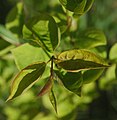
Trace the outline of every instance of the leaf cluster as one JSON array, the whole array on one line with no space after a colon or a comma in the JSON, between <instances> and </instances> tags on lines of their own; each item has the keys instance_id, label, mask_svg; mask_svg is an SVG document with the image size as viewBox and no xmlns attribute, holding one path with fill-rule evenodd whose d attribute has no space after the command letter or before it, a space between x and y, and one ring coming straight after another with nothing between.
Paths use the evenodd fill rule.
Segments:
<instances>
[{"instance_id":1,"label":"leaf cluster","mask_svg":"<svg viewBox=\"0 0 117 120\"><path fill-rule=\"evenodd\" d=\"M56 85L56 81L60 80L62 84L66 89L79 96L83 95L82 94L82 89L83 85L91 82L96 80L100 77L103 72L105 68L109 67L108 63L102 57L96 54L100 52L94 53L94 52L99 50L105 48L106 42L106 38L104 34L101 30L95 29L88 29L84 31L77 33L78 28L73 25L73 22L77 24L79 17L89 11L89 10L93 4L94 0L59 0L62 7L62 13L58 13L58 15L54 14L55 15L45 13L37 12L33 14L29 15L26 10L25 6L20 2L15 6L9 14L7 20L6 28L0 25L0 36L7 41L16 46L15 48L11 50L14 56L16 64L20 71L14 79L11 86L11 92L9 97L7 101L14 99L33 86L36 82L45 78L49 78L38 94L39 97L49 92L49 98L57 113L57 103L56 98L53 87ZM10 16L15 13L14 22L10 23ZM18 28L17 32L7 30L17 26ZM68 45L64 48L65 43ZM71 38L75 36L75 40ZM66 43L69 42L70 46ZM112 51L111 54L115 54ZM16 10L17 8L17 12L15 15ZM113 60L113 55L111 55ZM19 34L22 33L22 35Z\"/></svg>"}]
</instances>

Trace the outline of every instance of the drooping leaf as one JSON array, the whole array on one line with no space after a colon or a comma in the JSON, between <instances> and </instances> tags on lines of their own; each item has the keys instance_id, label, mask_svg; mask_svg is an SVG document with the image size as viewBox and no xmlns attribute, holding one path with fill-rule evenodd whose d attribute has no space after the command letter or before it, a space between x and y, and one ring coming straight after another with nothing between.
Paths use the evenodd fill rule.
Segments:
<instances>
[{"instance_id":1,"label":"drooping leaf","mask_svg":"<svg viewBox=\"0 0 117 120\"><path fill-rule=\"evenodd\" d=\"M36 83L37 81L42 75L45 69L46 65L46 63L44 62L39 62L28 66L21 71L15 78L12 84L11 88L11 92L9 98L8 97L7 101L17 97L27 90L34 85L35 81Z\"/></svg>"},{"instance_id":2,"label":"drooping leaf","mask_svg":"<svg viewBox=\"0 0 117 120\"><path fill-rule=\"evenodd\" d=\"M60 54L58 56L57 60L55 61L57 65L66 70L71 72L75 72L83 70L94 69L98 69L108 67L108 64L99 56L89 51L84 49L79 49L81 50L71 50L63 52Z\"/></svg>"},{"instance_id":3,"label":"drooping leaf","mask_svg":"<svg viewBox=\"0 0 117 120\"><path fill-rule=\"evenodd\" d=\"M62 5L67 9L73 12L78 15L81 15L86 12L90 9L94 1L95 0L59 0Z\"/></svg>"},{"instance_id":4,"label":"drooping leaf","mask_svg":"<svg viewBox=\"0 0 117 120\"><path fill-rule=\"evenodd\" d=\"M101 30L93 29L89 29L85 31L79 34L79 35L76 42L76 47L80 48L87 49L93 48L99 46L106 45L106 38L104 34Z\"/></svg>"},{"instance_id":5,"label":"drooping leaf","mask_svg":"<svg viewBox=\"0 0 117 120\"><path fill-rule=\"evenodd\" d=\"M56 23L54 19L50 16L46 14L39 14L39 15L29 19L29 20L26 25L28 29L32 31L32 33L36 36L37 42L38 40L41 44L40 45L44 47L47 50L51 52L57 47L59 42L60 36L58 28Z\"/></svg>"},{"instance_id":6,"label":"drooping leaf","mask_svg":"<svg viewBox=\"0 0 117 120\"><path fill-rule=\"evenodd\" d=\"M1 37L8 42L12 44L18 45L20 43L18 38L14 36L14 34L8 30L2 25L0 25L0 37Z\"/></svg>"},{"instance_id":7,"label":"drooping leaf","mask_svg":"<svg viewBox=\"0 0 117 120\"><path fill-rule=\"evenodd\" d=\"M29 44L27 43L25 44L24 44L12 50L12 55L13 53L16 64L19 69L20 70L24 68L30 64L31 64L38 61L45 61L49 60L49 58L46 54L41 47L37 47Z\"/></svg>"},{"instance_id":8,"label":"drooping leaf","mask_svg":"<svg viewBox=\"0 0 117 120\"><path fill-rule=\"evenodd\" d=\"M57 114L57 103L55 95L53 90L52 88L49 94L49 97L50 101L56 112Z\"/></svg>"},{"instance_id":9,"label":"drooping leaf","mask_svg":"<svg viewBox=\"0 0 117 120\"><path fill-rule=\"evenodd\" d=\"M100 77L104 70L105 69L97 69L95 70L89 70L84 72L83 75L83 84L86 84L92 82L96 80Z\"/></svg>"},{"instance_id":10,"label":"drooping leaf","mask_svg":"<svg viewBox=\"0 0 117 120\"><path fill-rule=\"evenodd\" d=\"M48 92L51 91L52 86L53 84L52 85L52 81L49 77L49 79L42 89L41 90L38 95L38 96L42 96Z\"/></svg>"},{"instance_id":11,"label":"drooping leaf","mask_svg":"<svg viewBox=\"0 0 117 120\"><path fill-rule=\"evenodd\" d=\"M83 82L83 78L81 72L73 72L75 73L71 72L63 72L55 71L55 72L59 78L62 82L65 87L66 88L72 92L80 96L81 94L81 87Z\"/></svg>"},{"instance_id":12,"label":"drooping leaf","mask_svg":"<svg viewBox=\"0 0 117 120\"><path fill-rule=\"evenodd\" d=\"M110 56L110 59L115 61L116 63L117 61L117 43L113 45L110 51L109 58Z\"/></svg>"}]
</instances>

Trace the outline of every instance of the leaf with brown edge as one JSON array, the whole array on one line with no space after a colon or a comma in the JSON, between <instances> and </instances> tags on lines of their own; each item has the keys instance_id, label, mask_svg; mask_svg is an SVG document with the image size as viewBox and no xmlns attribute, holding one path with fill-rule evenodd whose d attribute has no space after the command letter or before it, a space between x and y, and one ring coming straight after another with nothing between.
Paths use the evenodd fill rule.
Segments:
<instances>
[{"instance_id":1,"label":"leaf with brown edge","mask_svg":"<svg viewBox=\"0 0 117 120\"><path fill-rule=\"evenodd\" d=\"M104 68L109 66L105 61L104 59L90 51L83 49L77 49L79 50L75 49L77 50L71 50L63 52L62 53L58 55L58 57L55 61L56 64L62 68L70 72L77 72L83 70L98 69Z\"/></svg>"},{"instance_id":2,"label":"leaf with brown edge","mask_svg":"<svg viewBox=\"0 0 117 120\"><path fill-rule=\"evenodd\" d=\"M49 79L41 90L38 95L39 96L43 96L44 95L51 90L53 83L52 85L52 81L50 77Z\"/></svg>"},{"instance_id":3,"label":"leaf with brown edge","mask_svg":"<svg viewBox=\"0 0 117 120\"><path fill-rule=\"evenodd\" d=\"M42 75L45 69L46 65L46 63L44 62L37 62L39 63L35 63L28 66L21 71L15 78L12 84L11 89L11 93L8 99L6 100L8 101L19 96L20 95L24 92L26 91L36 83L34 82L38 82L37 81Z\"/></svg>"}]
</instances>

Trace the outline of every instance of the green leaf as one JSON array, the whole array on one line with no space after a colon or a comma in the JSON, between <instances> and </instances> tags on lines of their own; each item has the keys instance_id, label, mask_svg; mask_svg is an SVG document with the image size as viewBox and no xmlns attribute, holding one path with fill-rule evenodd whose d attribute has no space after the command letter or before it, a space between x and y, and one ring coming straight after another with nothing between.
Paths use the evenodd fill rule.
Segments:
<instances>
[{"instance_id":1,"label":"green leaf","mask_svg":"<svg viewBox=\"0 0 117 120\"><path fill-rule=\"evenodd\" d=\"M70 11L71 11L78 15L81 15L88 11L91 7L94 1L95 0L59 0L62 5L67 9Z\"/></svg>"},{"instance_id":2,"label":"green leaf","mask_svg":"<svg viewBox=\"0 0 117 120\"><path fill-rule=\"evenodd\" d=\"M108 64L99 56L87 50L83 49L77 50L77 49L75 50L71 50L63 52L59 55L58 56L57 60L55 61L57 65L66 70L71 72L75 72L83 70L94 69L99 69L103 68L108 67Z\"/></svg>"},{"instance_id":3,"label":"green leaf","mask_svg":"<svg viewBox=\"0 0 117 120\"><path fill-rule=\"evenodd\" d=\"M23 27L22 34L23 32L23 38L31 40L34 40L35 39L32 32L26 27L26 26L25 24Z\"/></svg>"},{"instance_id":4,"label":"green leaf","mask_svg":"<svg viewBox=\"0 0 117 120\"><path fill-rule=\"evenodd\" d=\"M0 57L6 54L12 49L16 46L13 45L11 45L2 50L0 50Z\"/></svg>"},{"instance_id":5,"label":"green leaf","mask_svg":"<svg viewBox=\"0 0 117 120\"><path fill-rule=\"evenodd\" d=\"M2 25L0 25L0 37L1 37L8 42L12 44L17 45L20 43L18 38L16 37L15 36L13 33L8 30Z\"/></svg>"},{"instance_id":6,"label":"green leaf","mask_svg":"<svg viewBox=\"0 0 117 120\"><path fill-rule=\"evenodd\" d=\"M34 17L29 20L26 25L29 30L32 31L32 34L35 35L35 39L40 43L42 43L39 45L43 47L47 50L51 52L53 52L53 51L58 45L60 37L59 31L57 25L55 21L51 16L45 14L41 14L39 15Z\"/></svg>"},{"instance_id":7,"label":"green leaf","mask_svg":"<svg viewBox=\"0 0 117 120\"><path fill-rule=\"evenodd\" d=\"M84 31L81 33L79 35L77 39L76 44L78 46L75 46L79 48L88 49L93 48L99 46L106 45L106 38L104 34L101 30L95 29L89 29L85 31Z\"/></svg>"},{"instance_id":8,"label":"green leaf","mask_svg":"<svg viewBox=\"0 0 117 120\"><path fill-rule=\"evenodd\" d=\"M113 61L117 62L117 43L113 45L110 51L109 58L110 56L110 60L115 60Z\"/></svg>"},{"instance_id":9,"label":"green leaf","mask_svg":"<svg viewBox=\"0 0 117 120\"><path fill-rule=\"evenodd\" d=\"M57 103L55 95L53 90L52 88L49 94L49 97L50 101L56 112L57 114Z\"/></svg>"},{"instance_id":10,"label":"green leaf","mask_svg":"<svg viewBox=\"0 0 117 120\"><path fill-rule=\"evenodd\" d=\"M24 12L23 7L23 2L18 2L15 7L14 6L8 14L6 20L6 28L10 30L10 32L11 30L13 34L14 33L17 37L21 37L22 35L22 29L24 22L24 15L23 10Z\"/></svg>"},{"instance_id":11,"label":"green leaf","mask_svg":"<svg viewBox=\"0 0 117 120\"><path fill-rule=\"evenodd\" d=\"M66 88L72 92L80 96L81 94L81 87L83 82L83 78L81 72L74 72L76 73L68 72L63 72L55 71L55 72L59 78L62 82L65 87Z\"/></svg>"},{"instance_id":12,"label":"green leaf","mask_svg":"<svg viewBox=\"0 0 117 120\"><path fill-rule=\"evenodd\" d=\"M83 84L86 84L94 81L98 79L102 74L104 70L105 69L97 69L95 70L89 70L84 72L83 75Z\"/></svg>"},{"instance_id":13,"label":"green leaf","mask_svg":"<svg viewBox=\"0 0 117 120\"><path fill-rule=\"evenodd\" d=\"M46 54L41 47L37 47L29 44L27 43L25 44L24 44L12 50L12 53L14 56L16 64L19 69L20 70L24 68L30 64L31 64L38 61L45 61L49 60L49 58Z\"/></svg>"},{"instance_id":14,"label":"green leaf","mask_svg":"<svg viewBox=\"0 0 117 120\"><path fill-rule=\"evenodd\" d=\"M46 65L46 63L44 62L39 62L28 66L21 71L15 78L12 84L11 89L11 93L8 99L7 100L7 101L17 97L22 94L22 93L26 91L35 84L42 75L45 69Z\"/></svg>"},{"instance_id":15,"label":"green leaf","mask_svg":"<svg viewBox=\"0 0 117 120\"><path fill-rule=\"evenodd\" d=\"M53 84L52 85L52 81L49 77L49 79L41 90L38 95L38 96L42 96L46 94L47 92L51 91L52 86Z\"/></svg>"}]
</instances>

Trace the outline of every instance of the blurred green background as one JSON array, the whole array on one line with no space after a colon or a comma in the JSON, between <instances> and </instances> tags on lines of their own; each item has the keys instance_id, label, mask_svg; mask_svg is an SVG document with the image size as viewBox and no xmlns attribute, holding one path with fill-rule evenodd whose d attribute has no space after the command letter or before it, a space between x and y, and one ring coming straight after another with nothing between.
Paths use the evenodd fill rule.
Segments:
<instances>
[{"instance_id":1,"label":"blurred green background","mask_svg":"<svg viewBox=\"0 0 117 120\"><path fill-rule=\"evenodd\" d=\"M78 24L79 30L84 30L88 28L98 28L102 30L105 34L107 38L106 54L105 58L110 61L112 59L111 63L111 67L109 67L97 81L87 84L83 86L83 96L79 97L73 94L57 84L55 90L56 95L57 93L58 111L58 118L50 103L47 94L41 98L37 98L36 96L43 83L43 81L35 85L28 91L19 97L14 100L10 102L5 102L9 94L10 86L12 80L18 71L14 61L14 58L10 51L15 46L10 43L4 40L3 37L0 37L0 120L117 120L117 70L116 66L117 62L117 54L116 56L117 48L117 0L95 0L94 4L89 12L79 18ZM0 0L0 24L6 26L6 28L10 30L17 38L22 38L22 28L24 21L23 22L24 17L21 13L21 10L18 11L16 6L19 1L17 0ZM62 8L58 0L21 0L24 4L24 8L26 13L31 16L37 12L46 12L52 15L58 14L58 16L63 13ZM60 49L64 50L65 46L70 47L71 42L67 44L67 40L61 43L62 48ZM64 19L65 16L63 15L61 18ZM18 16L14 16L18 13L19 12Z\"/></svg>"}]
</instances>

